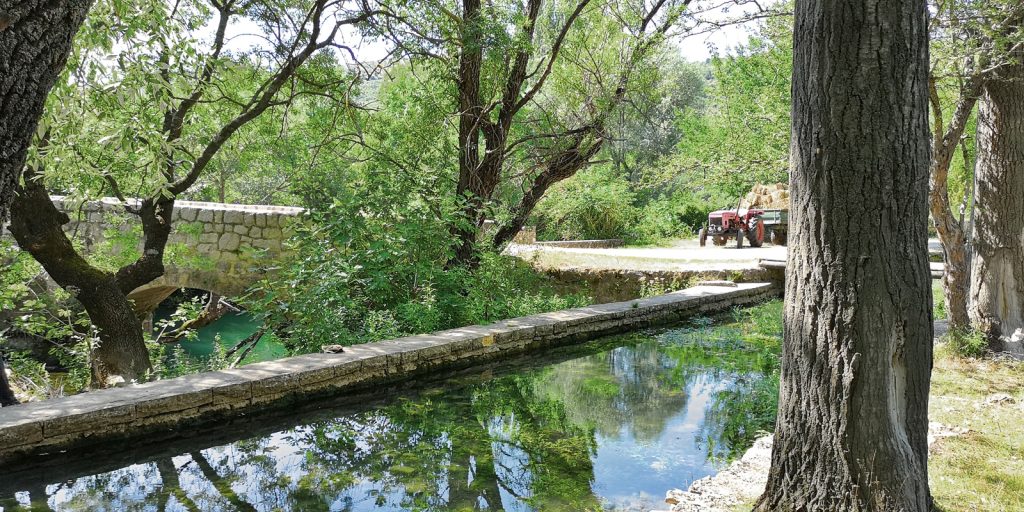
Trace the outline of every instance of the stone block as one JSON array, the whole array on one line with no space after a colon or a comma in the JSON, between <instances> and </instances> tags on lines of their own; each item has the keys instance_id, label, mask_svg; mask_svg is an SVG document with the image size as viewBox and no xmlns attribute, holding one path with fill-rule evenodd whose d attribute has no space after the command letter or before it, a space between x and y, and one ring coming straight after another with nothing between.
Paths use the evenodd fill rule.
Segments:
<instances>
[{"instance_id":1,"label":"stone block","mask_svg":"<svg viewBox=\"0 0 1024 512\"><path fill-rule=\"evenodd\" d=\"M176 209L175 211L180 213L182 220L189 222L192 222L196 220L198 214L197 210L193 208L186 207L184 208Z\"/></svg>"},{"instance_id":2,"label":"stone block","mask_svg":"<svg viewBox=\"0 0 1024 512\"><path fill-rule=\"evenodd\" d=\"M223 210L215 210L213 216L213 222L218 224L223 223Z\"/></svg>"},{"instance_id":3,"label":"stone block","mask_svg":"<svg viewBox=\"0 0 1024 512\"><path fill-rule=\"evenodd\" d=\"M151 416L182 411L188 409L196 408L213 403L212 391L201 384L197 386L185 379L180 380L169 380L164 382L166 388L160 389L158 394L149 399L144 395L139 397L140 401L136 405L136 418L141 419Z\"/></svg>"},{"instance_id":4,"label":"stone block","mask_svg":"<svg viewBox=\"0 0 1024 512\"><path fill-rule=\"evenodd\" d=\"M240 241L240 236L235 233L224 233L220 238L218 244L218 248L223 251L235 251L238 249Z\"/></svg>"},{"instance_id":5,"label":"stone block","mask_svg":"<svg viewBox=\"0 0 1024 512\"><path fill-rule=\"evenodd\" d=\"M75 414L70 414L47 420L42 422L43 437L48 438L84 432L102 432L110 430L114 425L130 423L134 418L135 406L133 402L126 404L88 410Z\"/></svg>"},{"instance_id":6,"label":"stone block","mask_svg":"<svg viewBox=\"0 0 1024 512\"><path fill-rule=\"evenodd\" d=\"M257 380L252 383L252 400L253 404L264 402L268 397L272 398L290 394L298 394L321 391L332 387L334 378L334 367L326 366L291 372L265 379Z\"/></svg>"},{"instance_id":7,"label":"stone block","mask_svg":"<svg viewBox=\"0 0 1024 512\"><path fill-rule=\"evenodd\" d=\"M243 218L243 224L248 227L255 226L255 214L251 213L244 213Z\"/></svg>"},{"instance_id":8,"label":"stone block","mask_svg":"<svg viewBox=\"0 0 1024 512\"><path fill-rule=\"evenodd\" d=\"M205 232L200 235L199 241L203 243L217 243L220 238L217 233L211 232Z\"/></svg>"},{"instance_id":9,"label":"stone block","mask_svg":"<svg viewBox=\"0 0 1024 512\"><path fill-rule=\"evenodd\" d=\"M210 210L200 210L197 214L196 221L201 222L209 223L213 222L213 218L214 212Z\"/></svg>"},{"instance_id":10,"label":"stone block","mask_svg":"<svg viewBox=\"0 0 1024 512\"><path fill-rule=\"evenodd\" d=\"M266 226L267 225L266 214L257 214L255 220L255 224L256 226L261 228Z\"/></svg>"},{"instance_id":11,"label":"stone block","mask_svg":"<svg viewBox=\"0 0 1024 512\"><path fill-rule=\"evenodd\" d=\"M248 233L248 229L246 226L242 225L234 225L233 229L234 233L241 235L244 235Z\"/></svg>"},{"instance_id":12,"label":"stone block","mask_svg":"<svg viewBox=\"0 0 1024 512\"><path fill-rule=\"evenodd\" d=\"M11 448L23 445L35 444L43 440L43 431L40 423L25 423L27 424L16 425L0 428L0 446L7 448Z\"/></svg>"},{"instance_id":13,"label":"stone block","mask_svg":"<svg viewBox=\"0 0 1024 512\"><path fill-rule=\"evenodd\" d=\"M254 226L250 228L248 232L248 236L253 237L251 238L257 239L261 237L262 235L262 229L258 227Z\"/></svg>"},{"instance_id":14,"label":"stone block","mask_svg":"<svg viewBox=\"0 0 1024 512\"><path fill-rule=\"evenodd\" d=\"M276 239L278 240L283 239L283 234L281 228L272 227L268 227L263 229L262 234L265 239L272 240Z\"/></svg>"},{"instance_id":15,"label":"stone block","mask_svg":"<svg viewBox=\"0 0 1024 512\"><path fill-rule=\"evenodd\" d=\"M230 210L224 212L224 223L234 225L243 223L243 213L240 211Z\"/></svg>"}]
</instances>

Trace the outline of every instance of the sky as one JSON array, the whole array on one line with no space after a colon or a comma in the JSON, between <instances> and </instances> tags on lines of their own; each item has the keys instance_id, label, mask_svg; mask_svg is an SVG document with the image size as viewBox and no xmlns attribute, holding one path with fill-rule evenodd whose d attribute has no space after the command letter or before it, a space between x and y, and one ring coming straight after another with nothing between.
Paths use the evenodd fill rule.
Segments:
<instances>
[{"instance_id":1,"label":"sky","mask_svg":"<svg viewBox=\"0 0 1024 512\"><path fill-rule=\"evenodd\" d=\"M745 42L756 27L756 23L749 23L728 25L711 31L699 30L697 35L686 37L674 37L673 42L685 59L692 62L703 62L715 55L724 55ZM717 0L719 6L714 8L716 0L708 0L694 5L706 10L700 18L720 23L753 11L753 6L746 7L733 5L735 3L754 3L749 0ZM261 43L260 39L250 36L260 31L249 20L241 19L229 26L227 50L244 50ZM351 45L360 61L369 62L378 61L387 55L387 47L381 42L360 42L360 38L352 30L341 34L341 43ZM763 6L770 6L774 0L762 1ZM210 25L210 36L214 33ZM713 7L701 7L709 5Z\"/></svg>"},{"instance_id":2,"label":"sky","mask_svg":"<svg viewBox=\"0 0 1024 512\"><path fill-rule=\"evenodd\" d=\"M751 0L716 0L706 0L702 2L696 2L692 5L698 10L703 10L699 17L710 22L725 25L713 30L703 28L693 31L697 34L687 37L677 37L673 42L678 46L683 57L690 62L703 62L715 55L726 55L738 46L746 43L749 37L758 26L756 22L747 22L739 24L729 24L730 20L735 20L754 13L759 6L767 8L778 2L774 0L763 0L759 2Z\"/></svg>"},{"instance_id":3,"label":"sky","mask_svg":"<svg viewBox=\"0 0 1024 512\"><path fill-rule=\"evenodd\" d=\"M726 55L733 49L742 44L746 43L754 27L753 23L745 25L731 25L709 33L679 39L673 42L679 47L681 53L686 60L692 62L703 62L715 55Z\"/></svg>"}]
</instances>

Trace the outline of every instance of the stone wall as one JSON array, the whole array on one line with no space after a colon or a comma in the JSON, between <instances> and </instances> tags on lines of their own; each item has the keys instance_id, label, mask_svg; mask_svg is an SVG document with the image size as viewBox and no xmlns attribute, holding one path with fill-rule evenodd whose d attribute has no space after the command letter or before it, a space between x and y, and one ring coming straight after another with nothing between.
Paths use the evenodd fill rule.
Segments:
<instances>
[{"instance_id":1,"label":"stone wall","mask_svg":"<svg viewBox=\"0 0 1024 512\"><path fill-rule=\"evenodd\" d=\"M248 365L240 368L195 375L4 408L0 408L0 464L30 455L123 440L152 443L188 431L190 425L205 424L317 397L350 393L413 377L426 372L436 373L555 346L580 342L602 336L681 320L687 317L758 302L779 294L778 286L760 282L729 287L701 286L651 298L593 306L507 320L486 326L473 326L350 347L340 354L313 354Z\"/></svg>"},{"instance_id":2,"label":"stone wall","mask_svg":"<svg viewBox=\"0 0 1024 512\"><path fill-rule=\"evenodd\" d=\"M174 227L168 244L185 244L194 248L199 253L217 262L230 262L242 260L247 248L264 249L269 257L274 257L282 251L282 244L287 238L288 227L293 220L304 214L304 209L295 207L258 205L241 205L180 200L175 202L172 218ZM112 228L125 233L136 224L130 220L117 199L110 198L86 203L70 204L63 196L50 196L55 205L69 215L71 222L66 226L67 230L81 236L87 247L93 247L105 240L104 234Z\"/></svg>"},{"instance_id":3,"label":"stone wall","mask_svg":"<svg viewBox=\"0 0 1024 512\"><path fill-rule=\"evenodd\" d=\"M140 310L149 310L175 289L185 287L204 289L228 296L240 294L262 276L262 270L281 260L286 253L285 241L291 236L293 223L306 212L298 207L258 205L242 205L178 200L172 215L173 229L169 238L165 260L166 272L164 276L130 294ZM126 251L141 251L141 225L113 198L83 203L72 203L62 196L50 196L58 208L66 212L71 220L65 229L83 243L86 252L104 251L114 255Z\"/></svg>"},{"instance_id":4,"label":"stone wall","mask_svg":"<svg viewBox=\"0 0 1024 512\"><path fill-rule=\"evenodd\" d=\"M535 242L535 244L544 247L579 248L595 249L608 248L615 248L624 246L625 242L621 239L597 239L595 240L574 240L552 241Z\"/></svg>"},{"instance_id":5,"label":"stone wall","mask_svg":"<svg viewBox=\"0 0 1024 512\"><path fill-rule=\"evenodd\" d=\"M784 270L775 268L755 267L741 270L643 270L576 268L554 268L544 269L545 274L552 277L558 290L571 293L585 288L595 303L602 303L628 300L662 290L669 290L681 288L693 283L712 280L727 280L739 283L762 282L772 282L782 287L784 280Z\"/></svg>"}]
</instances>

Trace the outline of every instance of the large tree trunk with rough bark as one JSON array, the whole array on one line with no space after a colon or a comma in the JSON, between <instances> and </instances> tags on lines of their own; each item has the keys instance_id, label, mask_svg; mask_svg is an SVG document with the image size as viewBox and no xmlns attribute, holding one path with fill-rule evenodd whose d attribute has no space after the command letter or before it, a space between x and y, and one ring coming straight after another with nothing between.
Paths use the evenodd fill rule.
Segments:
<instances>
[{"instance_id":1,"label":"large tree trunk with rough bark","mask_svg":"<svg viewBox=\"0 0 1024 512\"><path fill-rule=\"evenodd\" d=\"M63 225L69 222L68 216L54 207L44 187L28 172L29 177L13 203L10 230L22 249L30 253L44 268L57 284L72 293L83 306L98 332L98 344L92 352L92 385L98 387L124 382L145 380L152 368L143 337L141 320L136 314L130 301L117 276L90 265L75 249L63 231Z\"/></svg>"},{"instance_id":2,"label":"large tree trunk with rough bark","mask_svg":"<svg viewBox=\"0 0 1024 512\"><path fill-rule=\"evenodd\" d=\"M778 418L767 489L756 506L757 511L927 511L931 502L927 476L927 415L932 353L931 284L927 251L929 146L927 14L925 1L860 0L851 2L797 0L794 41L790 247L786 284L785 329Z\"/></svg>"},{"instance_id":3,"label":"large tree trunk with rough bark","mask_svg":"<svg viewBox=\"0 0 1024 512\"><path fill-rule=\"evenodd\" d=\"M1024 353L1024 346L1004 341L1018 329L1024 329L1024 64L1009 65L985 84L979 106L977 127L976 210L974 226L969 313L973 326L988 335L992 348Z\"/></svg>"},{"instance_id":4,"label":"large tree trunk with rough bark","mask_svg":"<svg viewBox=\"0 0 1024 512\"><path fill-rule=\"evenodd\" d=\"M5 224L18 180L32 137L35 133L47 97L57 78L62 71L70 51L73 38L83 21L92 2L71 0L0 0L0 227Z\"/></svg>"}]
</instances>

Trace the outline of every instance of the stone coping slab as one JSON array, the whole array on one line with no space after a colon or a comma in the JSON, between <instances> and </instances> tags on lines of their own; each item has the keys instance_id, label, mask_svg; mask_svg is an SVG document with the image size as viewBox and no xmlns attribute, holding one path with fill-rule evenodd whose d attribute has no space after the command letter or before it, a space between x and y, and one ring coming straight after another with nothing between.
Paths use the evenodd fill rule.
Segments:
<instances>
[{"instance_id":1,"label":"stone coping slab","mask_svg":"<svg viewBox=\"0 0 1024 512\"><path fill-rule=\"evenodd\" d=\"M340 354L310 354L257 363L229 370L209 372L19 405L0 409L0 463L30 455L72 448L220 419L291 402L364 389L376 385L405 379L429 370L464 367L548 347L580 342L611 334L682 320L686 317L758 302L780 294L778 286L767 283L741 283L735 287L699 286L655 297L578 308L509 319L487 325L471 326L347 347Z\"/></svg>"},{"instance_id":2,"label":"stone coping slab","mask_svg":"<svg viewBox=\"0 0 1024 512\"><path fill-rule=\"evenodd\" d=\"M203 210L226 211L238 211L252 213L274 213L295 216L303 215L307 210L301 207L274 205L253 205L196 201L175 200L175 209L188 208ZM83 211L102 211L107 209L118 210L123 206L119 198L105 197L97 200L86 202L83 206ZM51 200L61 206L67 198L60 195L50 195ZM128 205L137 207L141 204L141 200L136 198L128 198Z\"/></svg>"}]
</instances>

